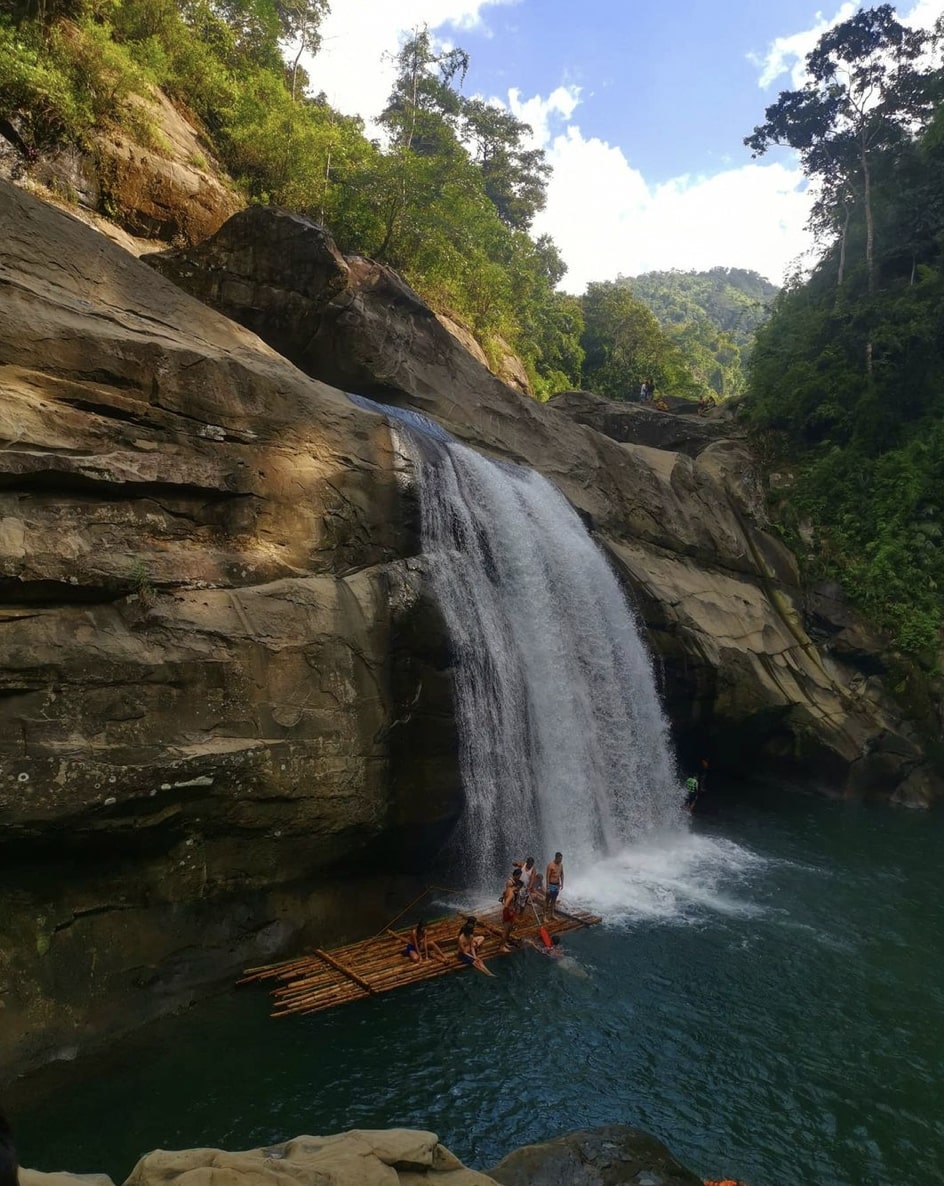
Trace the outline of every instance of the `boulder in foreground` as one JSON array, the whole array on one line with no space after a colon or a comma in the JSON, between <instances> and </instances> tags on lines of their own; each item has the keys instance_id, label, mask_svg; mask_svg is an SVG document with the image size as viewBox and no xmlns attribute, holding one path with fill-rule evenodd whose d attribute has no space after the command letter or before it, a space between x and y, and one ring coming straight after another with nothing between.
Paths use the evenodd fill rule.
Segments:
<instances>
[{"instance_id":1,"label":"boulder in foreground","mask_svg":"<svg viewBox=\"0 0 944 1186\"><path fill-rule=\"evenodd\" d=\"M570 1133L550 1141L525 1146L511 1153L488 1172L502 1186L702 1186L701 1179L676 1160L665 1146L654 1137L635 1128L621 1125L609 1125Z\"/></svg>"}]
</instances>

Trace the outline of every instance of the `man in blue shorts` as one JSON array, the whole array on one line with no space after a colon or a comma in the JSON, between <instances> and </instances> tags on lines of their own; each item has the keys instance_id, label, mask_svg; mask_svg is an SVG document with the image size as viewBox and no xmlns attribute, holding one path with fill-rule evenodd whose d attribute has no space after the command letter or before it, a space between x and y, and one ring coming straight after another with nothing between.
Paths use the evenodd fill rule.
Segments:
<instances>
[{"instance_id":1,"label":"man in blue shorts","mask_svg":"<svg viewBox=\"0 0 944 1186\"><path fill-rule=\"evenodd\" d=\"M556 852L553 861L547 864L545 879L545 920L555 918L555 910L558 898L563 889L564 881L563 867L562 865L563 857L561 852Z\"/></svg>"}]
</instances>

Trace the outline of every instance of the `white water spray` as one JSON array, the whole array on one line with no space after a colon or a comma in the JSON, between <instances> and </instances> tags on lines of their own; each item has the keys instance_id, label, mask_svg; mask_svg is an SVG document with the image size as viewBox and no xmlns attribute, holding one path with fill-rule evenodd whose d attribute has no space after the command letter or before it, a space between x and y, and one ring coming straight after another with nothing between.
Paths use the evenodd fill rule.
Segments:
<instances>
[{"instance_id":1,"label":"white water spray","mask_svg":"<svg viewBox=\"0 0 944 1186\"><path fill-rule=\"evenodd\" d=\"M449 629L455 657L461 767L467 805L456 842L475 881L493 876L513 859L533 852L540 865L559 848L571 869L603 859L655 829L678 825L679 787L649 657L619 582L573 509L550 483L532 470L489 460L455 441L441 427L414 413L357 400L408 427L401 443L415 461L421 506L423 544L433 588Z\"/></svg>"}]
</instances>

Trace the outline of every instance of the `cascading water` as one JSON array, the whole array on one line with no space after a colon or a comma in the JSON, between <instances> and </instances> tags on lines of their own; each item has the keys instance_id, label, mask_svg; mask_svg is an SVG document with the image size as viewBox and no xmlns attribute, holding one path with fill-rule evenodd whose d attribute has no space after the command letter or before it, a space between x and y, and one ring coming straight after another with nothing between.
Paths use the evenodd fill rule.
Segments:
<instances>
[{"instance_id":1,"label":"cascading water","mask_svg":"<svg viewBox=\"0 0 944 1186\"><path fill-rule=\"evenodd\" d=\"M467 805L456 842L472 878L481 883L527 851L542 859L560 848L571 868L603 859L645 832L678 820L679 789L649 657L619 583L573 509L551 484L532 470L489 460L454 440L439 426L417 414L354 397L359 404L387 415L405 428L400 444L416 463L425 558L454 649L462 773Z\"/></svg>"}]
</instances>

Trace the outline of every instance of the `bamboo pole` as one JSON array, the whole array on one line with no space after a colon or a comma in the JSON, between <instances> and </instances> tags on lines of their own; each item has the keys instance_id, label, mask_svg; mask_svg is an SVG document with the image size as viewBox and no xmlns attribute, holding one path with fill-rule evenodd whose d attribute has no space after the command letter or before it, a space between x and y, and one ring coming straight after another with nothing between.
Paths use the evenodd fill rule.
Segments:
<instances>
[{"instance_id":1,"label":"bamboo pole","mask_svg":"<svg viewBox=\"0 0 944 1186\"><path fill-rule=\"evenodd\" d=\"M316 954L344 975L348 977L369 993L373 993L373 989L369 983L364 980L357 974L338 961L321 949L316 949Z\"/></svg>"},{"instance_id":2,"label":"bamboo pole","mask_svg":"<svg viewBox=\"0 0 944 1186\"><path fill-rule=\"evenodd\" d=\"M396 932L389 927L370 938L328 952L318 949L306 956L283 962L248 969L239 983L274 980L278 982L272 989L274 1017L312 1013L355 1000L364 1000L364 994L377 995L407 984L414 984L465 969L465 965L444 955L418 962L409 961L393 945L408 942L410 932ZM501 954L497 941L502 937L500 912L492 911L484 916L476 916L476 924L487 934L479 954L484 961ZM556 917L544 924L551 933L566 932L600 923L601 918L581 912L558 910ZM464 914L434 920L426 926L429 942L448 947L454 942L456 921L469 916ZM523 917L515 921L518 933L528 935L539 930L539 920L526 924Z\"/></svg>"}]
</instances>

